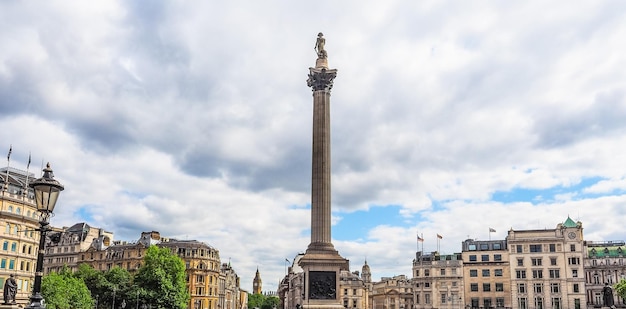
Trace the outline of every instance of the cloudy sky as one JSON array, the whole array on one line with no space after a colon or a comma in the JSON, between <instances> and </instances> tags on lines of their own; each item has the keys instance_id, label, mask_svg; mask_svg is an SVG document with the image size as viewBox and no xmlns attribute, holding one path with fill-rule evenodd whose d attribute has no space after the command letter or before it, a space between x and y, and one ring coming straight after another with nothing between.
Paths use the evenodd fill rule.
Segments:
<instances>
[{"instance_id":1,"label":"cloudy sky","mask_svg":"<svg viewBox=\"0 0 626 309\"><path fill-rule=\"evenodd\" d=\"M116 239L135 241L141 232L155 230L172 238L201 240L219 249L223 263L229 260L242 279L242 287L250 291L256 267L261 271L265 290L274 290L285 271L285 261L305 250L310 240L310 194L312 95L306 84L308 68L315 65L314 43L318 31L325 34L330 67L338 69L331 98L332 138L333 241L340 254L351 260L351 270L359 270L366 258L375 278L411 273L418 232L425 237L424 252L437 250L436 233L441 234L440 252L458 252L463 239L504 239L509 229L553 228L568 217L583 222L586 240L623 240L626 195L626 3L622 1L504 1L262 1L194 2L170 1L7 1L0 2L0 149L14 148L9 166L26 170L29 151L34 159L30 169L38 176L42 161L50 161L57 179L66 186L51 224L61 226L82 222L114 232Z\"/></svg>"}]
</instances>

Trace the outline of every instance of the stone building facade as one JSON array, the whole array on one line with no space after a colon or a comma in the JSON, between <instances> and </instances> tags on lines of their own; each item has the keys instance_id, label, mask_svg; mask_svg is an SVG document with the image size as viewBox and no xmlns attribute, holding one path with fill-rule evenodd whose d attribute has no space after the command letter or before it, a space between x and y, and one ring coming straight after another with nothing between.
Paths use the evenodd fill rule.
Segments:
<instances>
[{"instance_id":1,"label":"stone building facade","mask_svg":"<svg viewBox=\"0 0 626 309\"><path fill-rule=\"evenodd\" d=\"M585 282L587 305L589 307L595 307L603 305L603 295L602 291L605 284L613 285L623 279L626 279L626 247L624 241L587 241L584 259ZM616 306L626 307L625 300L617 296L614 290L614 302Z\"/></svg>"},{"instance_id":2,"label":"stone building facade","mask_svg":"<svg viewBox=\"0 0 626 309\"><path fill-rule=\"evenodd\" d=\"M462 308L465 301L464 297L463 262L461 253L442 255L437 252L433 252L425 255L421 252L417 252L414 260L412 269L413 273L414 299L415 308L422 308L426 309L437 308L443 308L458 309Z\"/></svg>"},{"instance_id":3,"label":"stone building facade","mask_svg":"<svg viewBox=\"0 0 626 309\"><path fill-rule=\"evenodd\" d=\"M509 247L512 295L513 307L521 309L535 308L540 309L546 308L557 309L567 308L579 309L585 305L585 279L583 267L583 262L585 254L582 223L574 221L568 217L566 221L557 225L556 229L530 230L509 230L506 240Z\"/></svg>"},{"instance_id":4,"label":"stone building facade","mask_svg":"<svg viewBox=\"0 0 626 309\"><path fill-rule=\"evenodd\" d=\"M478 240L467 239L462 244L463 276L465 281L464 288L465 299L470 308L511 308L511 287L509 257L506 241L502 240L476 241Z\"/></svg>"},{"instance_id":5,"label":"stone building facade","mask_svg":"<svg viewBox=\"0 0 626 309\"><path fill-rule=\"evenodd\" d=\"M18 285L16 300L17 304L27 304L33 286L39 241L39 233L35 230L39 228L39 215L34 198L33 190L28 187L28 183L35 178L35 174L13 168L5 167L0 170L0 242L2 246L0 250L0 283L3 283L13 273Z\"/></svg>"}]
</instances>

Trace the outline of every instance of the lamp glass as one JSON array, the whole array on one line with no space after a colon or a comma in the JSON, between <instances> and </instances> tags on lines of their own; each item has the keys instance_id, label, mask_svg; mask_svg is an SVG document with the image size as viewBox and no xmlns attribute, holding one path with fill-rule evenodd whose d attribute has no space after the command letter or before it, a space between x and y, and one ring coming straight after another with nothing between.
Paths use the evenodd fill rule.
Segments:
<instances>
[{"instance_id":1,"label":"lamp glass","mask_svg":"<svg viewBox=\"0 0 626 309\"><path fill-rule=\"evenodd\" d=\"M34 186L35 196L36 200L37 208L40 212L49 213L53 212L55 206L60 192L61 190L57 187L53 185L45 184L38 184Z\"/></svg>"}]
</instances>

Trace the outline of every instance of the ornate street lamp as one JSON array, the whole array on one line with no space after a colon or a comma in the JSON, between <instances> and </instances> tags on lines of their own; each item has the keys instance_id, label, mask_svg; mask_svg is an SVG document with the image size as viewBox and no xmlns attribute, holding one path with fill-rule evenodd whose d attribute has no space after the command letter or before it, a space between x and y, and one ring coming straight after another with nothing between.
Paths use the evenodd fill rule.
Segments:
<instances>
[{"instance_id":1,"label":"ornate street lamp","mask_svg":"<svg viewBox=\"0 0 626 309\"><path fill-rule=\"evenodd\" d=\"M43 171L44 173L42 177L31 182L29 186L33 188L35 192L35 197L37 208L40 213L40 227L38 230L40 234L39 248L36 265L35 279L33 289L33 293L30 299L30 305L26 308L43 308L46 306L42 304L43 298L41 294L41 286L43 271L44 250L46 233L50 230L49 226L49 221L57 201L60 192L64 190L63 185L54 179L53 173L49 162Z\"/></svg>"}]
</instances>

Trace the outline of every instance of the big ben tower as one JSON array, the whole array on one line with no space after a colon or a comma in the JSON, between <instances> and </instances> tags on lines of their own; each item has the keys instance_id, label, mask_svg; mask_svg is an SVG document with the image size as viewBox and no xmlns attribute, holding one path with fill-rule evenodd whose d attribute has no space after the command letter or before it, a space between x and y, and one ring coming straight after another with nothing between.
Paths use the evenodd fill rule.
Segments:
<instances>
[{"instance_id":1,"label":"big ben tower","mask_svg":"<svg viewBox=\"0 0 626 309\"><path fill-rule=\"evenodd\" d=\"M261 294L262 292L262 281L260 275L260 273L257 266L256 274L253 280L253 294Z\"/></svg>"},{"instance_id":2,"label":"big ben tower","mask_svg":"<svg viewBox=\"0 0 626 309\"><path fill-rule=\"evenodd\" d=\"M305 273L305 290L302 306L306 309L339 309L343 307L339 298L339 276L341 270L349 270L349 261L340 256L331 242L331 168L330 111L330 93L337 70L328 68L328 59L323 34L319 32L315 46L317 57L315 67L309 68L307 84L313 90L313 126L312 159L311 222L311 242L299 263Z\"/></svg>"}]
</instances>

